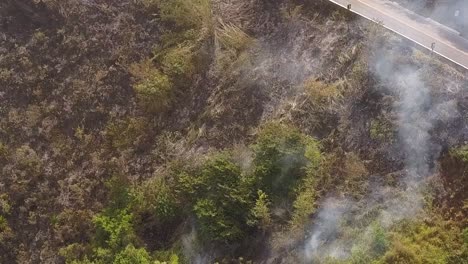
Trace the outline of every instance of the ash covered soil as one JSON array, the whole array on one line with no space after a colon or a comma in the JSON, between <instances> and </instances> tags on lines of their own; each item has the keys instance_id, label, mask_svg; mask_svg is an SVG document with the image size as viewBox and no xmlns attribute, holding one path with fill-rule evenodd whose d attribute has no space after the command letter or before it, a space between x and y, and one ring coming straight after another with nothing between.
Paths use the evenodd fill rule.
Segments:
<instances>
[{"instance_id":1,"label":"ash covered soil","mask_svg":"<svg viewBox=\"0 0 468 264\"><path fill-rule=\"evenodd\" d=\"M468 178L468 73L431 55L414 44L324 1L282 0L122 0L4 1L0 5L0 263L177 263L462 263L468 260Z\"/></svg>"}]
</instances>

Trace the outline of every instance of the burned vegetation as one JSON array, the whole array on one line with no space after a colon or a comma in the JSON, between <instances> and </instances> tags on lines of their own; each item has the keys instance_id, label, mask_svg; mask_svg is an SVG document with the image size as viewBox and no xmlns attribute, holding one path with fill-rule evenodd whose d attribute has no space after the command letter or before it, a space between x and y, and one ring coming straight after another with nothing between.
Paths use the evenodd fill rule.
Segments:
<instances>
[{"instance_id":1,"label":"burned vegetation","mask_svg":"<svg viewBox=\"0 0 468 264\"><path fill-rule=\"evenodd\" d=\"M463 263L468 260L467 197L467 85L466 72L444 62L378 26L342 10L327 1L207 0L41 0L6 1L0 5L0 263Z\"/></svg>"}]
</instances>

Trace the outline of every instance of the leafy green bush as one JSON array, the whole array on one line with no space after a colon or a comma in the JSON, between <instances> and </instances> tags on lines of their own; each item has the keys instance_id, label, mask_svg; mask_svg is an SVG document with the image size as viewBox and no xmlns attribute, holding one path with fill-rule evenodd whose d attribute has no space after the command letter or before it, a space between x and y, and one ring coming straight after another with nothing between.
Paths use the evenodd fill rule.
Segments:
<instances>
[{"instance_id":1,"label":"leafy green bush","mask_svg":"<svg viewBox=\"0 0 468 264\"><path fill-rule=\"evenodd\" d=\"M132 242L135 238L132 225L133 215L126 210L120 210L111 215L101 214L97 215L93 220L96 227L96 242L104 248L109 248L113 250L120 249Z\"/></svg>"},{"instance_id":2,"label":"leafy green bush","mask_svg":"<svg viewBox=\"0 0 468 264\"><path fill-rule=\"evenodd\" d=\"M231 161L228 153L222 153L210 157L197 171L189 172L182 172L178 174L177 184L178 192L181 196L188 198L186 202L191 204L191 208L195 214L198 221L198 226L203 237L207 239L222 242L228 242L237 241L245 237L249 228L247 224L250 210L255 200L252 194L252 189L247 178L242 175L240 167Z\"/></svg>"},{"instance_id":3,"label":"leafy green bush","mask_svg":"<svg viewBox=\"0 0 468 264\"><path fill-rule=\"evenodd\" d=\"M91 242L89 245L72 244L62 250L61 255L67 258L67 263L139 263L133 261L139 258L144 252L133 247L134 243L139 242L134 229L132 206L134 201L128 186L129 184L125 177L120 175L115 175L108 181L105 184L109 192L109 202L106 208L100 213L94 216L92 220L94 226L95 232ZM83 251L77 255L76 251Z\"/></svg>"},{"instance_id":4,"label":"leafy green bush","mask_svg":"<svg viewBox=\"0 0 468 264\"><path fill-rule=\"evenodd\" d=\"M118 253L115 258L113 262L115 264L150 264L152 263L151 258L147 251L146 250L142 248L138 249L133 246L135 245L130 244L125 247L125 249Z\"/></svg>"},{"instance_id":5,"label":"leafy green bush","mask_svg":"<svg viewBox=\"0 0 468 264\"><path fill-rule=\"evenodd\" d=\"M154 178L156 179L151 179L144 183L140 186L136 187L132 192L135 199L135 203L136 211L143 212L148 212L156 216L160 220L164 222L172 219L179 214L181 209L178 203L175 191L163 178Z\"/></svg>"},{"instance_id":6,"label":"leafy green bush","mask_svg":"<svg viewBox=\"0 0 468 264\"><path fill-rule=\"evenodd\" d=\"M257 139L252 147L254 154L254 176L259 189L263 190L273 198L280 199L287 197L296 186L297 181L305 176L307 167L318 167L320 163L321 155L317 141L301 133L297 129L278 123L269 123L261 128L258 134Z\"/></svg>"}]
</instances>

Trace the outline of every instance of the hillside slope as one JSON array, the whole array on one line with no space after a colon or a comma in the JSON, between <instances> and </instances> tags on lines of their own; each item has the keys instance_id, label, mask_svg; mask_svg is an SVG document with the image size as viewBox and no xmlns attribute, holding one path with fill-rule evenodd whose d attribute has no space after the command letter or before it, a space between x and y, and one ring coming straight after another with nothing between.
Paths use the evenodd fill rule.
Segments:
<instances>
[{"instance_id":1,"label":"hillside slope","mask_svg":"<svg viewBox=\"0 0 468 264\"><path fill-rule=\"evenodd\" d=\"M462 263L468 258L467 187L468 154L466 73L438 60L416 46L325 1L209 0L94 0L23 0L0 2L0 179L0 263L151 263L158 261L172 263L300 263Z\"/></svg>"}]
</instances>

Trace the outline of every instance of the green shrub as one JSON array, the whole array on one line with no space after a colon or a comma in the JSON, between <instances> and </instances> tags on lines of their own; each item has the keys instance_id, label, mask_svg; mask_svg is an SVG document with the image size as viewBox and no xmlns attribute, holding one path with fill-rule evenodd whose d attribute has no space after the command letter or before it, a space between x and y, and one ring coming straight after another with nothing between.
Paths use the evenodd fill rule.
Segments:
<instances>
[{"instance_id":1,"label":"green shrub","mask_svg":"<svg viewBox=\"0 0 468 264\"><path fill-rule=\"evenodd\" d=\"M164 73L171 77L172 79L177 80L181 78L185 79L189 79L195 72L194 57L193 47L187 46L179 45L168 50L164 55L161 63Z\"/></svg>"},{"instance_id":2,"label":"green shrub","mask_svg":"<svg viewBox=\"0 0 468 264\"><path fill-rule=\"evenodd\" d=\"M139 63L134 64L130 66L129 71L137 80L133 88L141 105L149 111L152 112L158 112L166 109L171 104L173 93L173 86L169 77L165 74L164 74L156 68L151 60L147 59Z\"/></svg>"},{"instance_id":3,"label":"green shrub","mask_svg":"<svg viewBox=\"0 0 468 264\"><path fill-rule=\"evenodd\" d=\"M173 264L186 263L183 259L179 258L178 251L177 253L171 250L167 250L169 251L158 251L153 254L154 258L158 260L155 261L155 264Z\"/></svg>"},{"instance_id":4,"label":"green shrub","mask_svg":"<svg viewBox=\"0 0 468 264\"><path fill-rule=\"evenodd\" d=\"M158 217L162 222L167 221L172 219L179 214L181 209L178 204L175 190L162 178L157 178L155 179L151 179L144 183L140 186L136 188L132 191L134 196L136 200L135 205L137 211L144 212L148 212Z\"/></svg>"},{"instance_id":5,"label":"green shrub","mask_svg":"<svg viewBox=\"0 0 468 264\"><path fill-rule=\"evenodd\" d=\"M259 189L257 193L258 197L254 206L251 210L250 214L250 219L248 220L248 224L252 226L256 226L260 229L264 231L265 231L271 226L272 222L270 209L269 207L271 203L268 198L267 194L260 190Z\"/></svg>"},{"instance_id":6,"label":"green shrub","mask_svg":"<svg viewBox=\"0 0 468 264\"><path fill-rule=\"evenodd\" d=\"M468 163L468 145L464 145L457 148L451 149L450 152L451 156L465 163Z\"/></svg>"},{"instance_id":7,"label":"green shrub","mask_svg":"<svg viewBox=\"0 0 468 264\"><path fill-rule=\"evenodd\" d=\"M297 193L297 195L293 203L293 209L294 209L290 223L292 228L299 228L303 227L310 221L310 217L316 210L316 201L317 197L316 182L316 178L314 174L309 173L307 177L299 187Z\"/></svg>"},{"instance_id":8,"label":"green shrub","mask_svg":"<svg viewBox=\"0 0 468 264\"><path fill-rule=\"evenodd\" d=\"M9 225L7 220L4 216L0 215L0 243L8 237L9 237L12 231Z\"/></svg>"},{"instance_id":9,"label":"green shrub","mask_svg":"<svg viewBox=\"0 0 468 264\"><path fill-rule=\"evenodd\" d=\"M242 178L240 167L234 164L226 153L222 153L208 159L199 172L194 175L183 173L178 176L179 187L185 196L191 196L191 202L193 210L196 216L201 233L206 239L222 242L228 242L237 241L245 237L246 232L249 228L247 221L254 199L252 198L251 189L243 176Z\"/></svg>"},{"instance_id":10,"label":"green shrub","mask_svg":"<svg viewBox=\"0 0 468 264\"><path fill-rule=\"evenodd\" d=\"M0 214L9 214L11 210L11 205L9 200L9 196L6 194L1 194L0 197Z\"/></svg>"},{"instance_id":11,"label":"green shrub","mask_svg":"<svg viewBox=\"0 0 468 264\"><path fill-rule=\"evenodd\" d=\"M134 241L135 237L132 224L133 215L126 210L120 210L111 215L101 214L98 215L92 220L96 227L96 241L98 245L104 248L109 248L113 250L123 248L130 243Z\"/></svg>"},{"instance_id":12,"label":"green shrub","mask_svg":"<svg viewBox=\"0 0 468 264\"><path fill-rule=\"evenodd\" d=\"M300 133L297 129L278 123L269 123L261 128L258 134L256 141L252 147L254 154L254 176L259 189L265 190L272 198L283 199L289 195L296 185L297 181L305 176L307 166L318 167L320 163L321 155L317 141L307 136Z\"/></svg>"},{"instance_id":13,"label":"green shrub","mask_svg":"<svg viewBox=\"0 0 468 264\"><path fill-rule=\"evenodd\" d=\"M389 245L389 243L386 232L385 231L380 225L374 225L372 228L372 240L371 247L372 253L373 253L379 256L384 254L387 250Z\"/></svg>"},{"instance_id":14,"label":"green shrub","mask_svg":"<svg viewBox=\"0 0 468 264\"><path fill-rule=\"evenodd\" d=\"M138 249L133 246L133 244L131 244L127 246L126 245L125 249L118 253L115 258L113 262L115 264L149 264L153 263L150 256L146 250L142 248Z\"/></svg>"},{"instance_id":15,"label":"green shrub","mask_svg":"<svg viewBox=\"0 0 468 264\"><path fill-rule=\"evenodd\" d=\"M379 263L427 263L440 264L447 263L453 256L457 256L460 248L461 239L460 230L454 226L451 226L442 220L437 220L437 216L433 216L434 222L428 224L423 222L411 221L405 221L396 226L389 236L391 243L388 244L388 250L382 258Z\"/></svg>"},{"instance_id":16,"label":"green shrub","mask_svg":"<svg viewBox=\"0 0 468 264\"><path fill-rule=\"evenodd\" d=\"M134 86L135 91L140 102L148 111L153 112L159 112L168 108L172 100L172 84L168 76L164 74L157 70L154 70L150 76L139 82Z\"/></svg>"}]
</instances>

